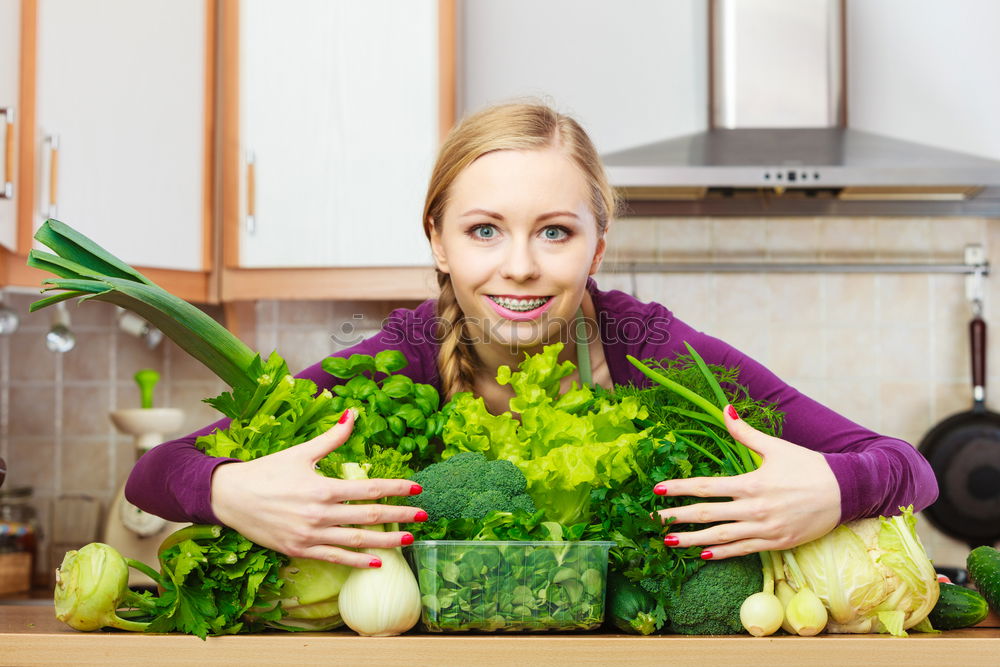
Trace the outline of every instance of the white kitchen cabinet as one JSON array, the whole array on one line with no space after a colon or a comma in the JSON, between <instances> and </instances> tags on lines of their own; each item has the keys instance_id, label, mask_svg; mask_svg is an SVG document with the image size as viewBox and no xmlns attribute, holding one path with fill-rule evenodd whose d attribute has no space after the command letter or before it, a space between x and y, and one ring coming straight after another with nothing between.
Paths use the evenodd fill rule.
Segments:
<instances>
[{"instance_id":1,"label":"white kitchen cabinet","mask_svg":"<svg viewBox=\"0 0 1000 667\"><path fill-rule=\"evenodd\" d=\"M282 4L269 0L243 0L238 4L239 46L239 253L235 268L407 266L431 265L431 258L421 225L423 198L440 138L438 0L303 0Z\"/></svg>"},{"instance_id":2,"label":"white kitchen cabinet","mask_svg":"<svg viewBox=\"0 0 1000 667\"><path fill-rule=\"evenodd\" d=\"M602 153L705 130L708 122L707 0L637 0L621 4L596 0L503 0L468 0L463 3L462 31L461 111L472 112L489 104L522 98L539 98L580 121Z\"/></svg>"},{"instance_id":3,"label":"white kitchen cabinet","mask_svg":"<svg viewBox=\"0 0 1000 667\"><path fill-rule=\"evenodd\" d=\"M205 161L206 157L206 46L207 0L38 0L37 34L36 195L33 222L36 227L50 215L76 227L130 263L142 266L199 271L207 270Z\"/></svg>"},{"instance_id":4,"label":"white kitchen cabinet","mask_svg":"<svg viewBox=\"0 0 1000 667\"><path fill-rule=\"evenodd\" d=\"M0 0L0 245L12 250L16 249L16 202L15 195L17 142L16 133L19 106L20 22L20 0Z\"/></svg>"},{"instance_id":5,"label":"white kitchen cabinet","mask_svg":"<svg viewBox=\"0 0 1000 667\"><path fill-rule=\"evenodd\" d=\"M997 65L1000 60L1000 4L992 0L965 0L949 4L936 0L884 0L877 2L852 0L847 4L848 116L850 127L1000 160L1000 89Z\"/></svg>"}]
</instances>

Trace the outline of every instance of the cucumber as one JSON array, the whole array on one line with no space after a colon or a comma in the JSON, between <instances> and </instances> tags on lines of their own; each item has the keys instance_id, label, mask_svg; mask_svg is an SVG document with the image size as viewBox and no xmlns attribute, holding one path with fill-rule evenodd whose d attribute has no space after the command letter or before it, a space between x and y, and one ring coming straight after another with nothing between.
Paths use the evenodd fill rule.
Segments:
<instances>
[{"instance_id":1,"label":"cucumber","mask_svg":"<svg viewBox=\"0 0 1000 667\"><path fill-rule=\"evenodd\" d=\"M937 630L949 630L967 627L975 625L984 619L990 612L985 598L976 591L958 585L947 583L941 583L939 599L928 616L932 626Z\"/></svg>"},{"instance_id":2,"label":"cucumber","mask_svg":"<svg viewBox=\"0 0 1000 667\"><path fill-rule=\"evenodd\" d=\"M1000 551L990 546L981 546L972 550L967 558L967 567L970 579L994 611L1000 614Z\"/></svg>"}]
</instances>

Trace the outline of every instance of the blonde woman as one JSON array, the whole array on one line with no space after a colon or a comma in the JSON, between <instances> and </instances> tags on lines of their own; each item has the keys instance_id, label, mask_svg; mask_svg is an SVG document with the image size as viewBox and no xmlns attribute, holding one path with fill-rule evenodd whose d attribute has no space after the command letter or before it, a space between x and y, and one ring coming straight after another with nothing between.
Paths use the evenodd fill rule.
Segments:
<instances>
[{"instance_id":1,"label":"blonde woman","mask_svg":"<svg viewBox=\"0 0 1000 667\"><path fill-rule=\"evenodd\" d=\"M459 391L474 391L494 414L507 410L511 389L494 382L498 366L513 365L555 340L564 342L563 356L583 368L562 382L585 380L608 388L615 383L645 384L645 378L626 361L626 355L659 359L679 355L688 341L711 363L740 367L740 380L755 398L776 402L786 415L783 439L766 436L743 422L729 405L725 421L733 436L761 454L764 462L755 472L733 477L662 480L653 489L661 495L732 499L722 502L697 503L669 510L679 524L712 524L701 529L664 535L667 546L702 546L704 559L719 559L763 550L788 548L823 535L841 522L865 516L896 513L900 505L928 506L937 495L935 478L926 461L910 444L871 432L798 392L757 362L722 341L689 327L661 304L641 302L619 291L601 291L591 277L600 267L616 202L593 144L575 121L542 105L512 104L489 108L467 118L454 129L442 147L428 187L423 222L438 272L440 296L415 308L393 311L379 333L338 355L373 354L388 347L402 351L411 364L403 371L416 381L435 385L446 398ZM380 563L345 547L389 547L413 541L408 532L378 533L344 526L355 524L422 521L428 515L412 507L346 502L420 493L420 487L407 480L345 481L320 477L312 465L348 437L354 420L348 411L337 427L302 445L250 462L210 458L194 447L195 438L224 422L155 448L139 460L128 481L126 496L139 507L172 520L227 524L261 545L289 554L375 568ZM338 382L317 364L300 373L324 389ZM592 336L576 341L573 334L578 317L584 319Z\"/></svg>"}]
</instances>

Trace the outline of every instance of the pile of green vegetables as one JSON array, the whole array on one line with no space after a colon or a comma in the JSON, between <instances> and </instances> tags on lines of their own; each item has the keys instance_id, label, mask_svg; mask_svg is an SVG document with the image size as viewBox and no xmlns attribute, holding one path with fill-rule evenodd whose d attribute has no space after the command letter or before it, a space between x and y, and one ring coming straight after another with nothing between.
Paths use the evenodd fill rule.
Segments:
<instances>
[{"instance_id":1,"label":"pile of green vegetables","mask_svg":"<svg viewBox=\"0 0 1000 667\"><path fill-rule=\"evenodd\" d=\"M413 526L412 570L398 549L369 550L384 561L381 569L358 569L284 556L221 526L190 526L170 537L160 548L158 570L96 544L68 553L57 574L57 616L81 631L107 627L153 632L181 631L204 636L271 629L324 630L344 624L366 635L399 634L413 627L421 615L428 630L591 629L606 621L623 632L711 634L753 633L890 632L930 628L926 619L938 598L937 577L916 536L912 513L852 522L795 549L705 563L698 548L670 549L663 545L664 527L653 512L696 500L655 496L653 484L665 479L742 474L758 467L760 457L727 434L721 411L730 402L754 428L780 437L782 413L753 398L737 383L739 370L707 365L693 348L675 360L629 360L651 380L651 387L559 387L575 367L559 360L559 343L523 360L516 369L500 367L496 381L513 389L510 411L495 416L472 393L459 393L442 406L436 390L400 374L407 361L396 351L327 359L323 368L341 380L330 392L293 376L277 353L263 360L200 310L174 297L70 227L50 219L35 236L56 254L33 250L28 263L60 276L45 282L59 293L34 303L33 310L70 298L105 300L138 313L223 379L232 390L207 401L232 420L230 426L197 440L208 454L250 460L304 442L329 429L347 408L358 414L350 440L317 464L319 474L347 479L374 477L413 479L425 489L419 497L392 499L424 508L430 520ZM128 590L127 567L137 567L158 582L158 595Z\"/></svg>"}]
</instances>

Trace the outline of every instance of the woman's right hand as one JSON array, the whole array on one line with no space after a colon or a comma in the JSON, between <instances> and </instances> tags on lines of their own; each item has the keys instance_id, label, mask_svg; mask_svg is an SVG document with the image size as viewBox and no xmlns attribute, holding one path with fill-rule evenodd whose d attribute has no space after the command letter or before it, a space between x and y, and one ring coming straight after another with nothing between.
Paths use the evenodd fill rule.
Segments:
<instances>
[{"instance_id":1,"label":"woman's right hand","mask_svg":"<svg viewBox=\"0 0 1000 667\"><path fill-rule=\"evenodd\" d=\"M390 496L408 496L420 492L420 487L409 480L394 479L345 480L324 477L315 470L316 463L347 440L354 426L354 410L348 410L337 425L312 440L252 461L228 463L216 467L212 479L211 496L212 508L219 520L254 542L290 556L309 558L360 567L373 567L372 556L345 548L391 548L412 541L412 534L404 532L383 532L345 526L390 523L406 523L426 520L426 513L415 507L371 503L346 505L345 501L374 500Z\"/></svg>"}]
</instances>

